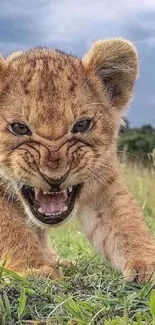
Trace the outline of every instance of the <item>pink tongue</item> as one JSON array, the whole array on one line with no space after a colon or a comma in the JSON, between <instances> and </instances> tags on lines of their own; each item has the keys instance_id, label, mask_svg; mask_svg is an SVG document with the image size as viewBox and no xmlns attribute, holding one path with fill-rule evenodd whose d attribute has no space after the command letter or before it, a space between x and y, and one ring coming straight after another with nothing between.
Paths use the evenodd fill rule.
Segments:
<instances>
[{"instance_id":1,"label":"pink tongue","mask_svg":"<svg viewBox=\"0 0 155 325\"><path fill-rule=\"evenodd\" d=\"M38 201L40 208L41 213L48 214L48 215L52 214L61 213L65 211L66 205L66 198L64 193L63 192L50 194L44 194L42 190L38 191L40 192L35 192L35 199Z\"/></svg>"}]
</instances>

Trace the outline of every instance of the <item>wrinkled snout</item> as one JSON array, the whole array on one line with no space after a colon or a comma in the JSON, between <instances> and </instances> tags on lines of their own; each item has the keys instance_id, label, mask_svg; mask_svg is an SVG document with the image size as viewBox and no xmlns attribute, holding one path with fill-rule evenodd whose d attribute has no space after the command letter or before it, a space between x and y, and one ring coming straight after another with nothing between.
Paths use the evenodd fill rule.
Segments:
<instances>
[{"instance_id":1,"label":"wrinkled snout","mask_svg":"<svg viewBox=\"0 0 155 325\"><path fill-rule=\"evenodd\" d=\"M68 164L65 149L59 149L53 146L49 148L44 147L46 146L41 146L40 148L40 152L39 157L40 155L39 164L39 168L40 172L43 176L43 177L49 184L53 185L58 186L64 181L67 176L69 169L70 164Z\"/></svg>"}]
</instances>

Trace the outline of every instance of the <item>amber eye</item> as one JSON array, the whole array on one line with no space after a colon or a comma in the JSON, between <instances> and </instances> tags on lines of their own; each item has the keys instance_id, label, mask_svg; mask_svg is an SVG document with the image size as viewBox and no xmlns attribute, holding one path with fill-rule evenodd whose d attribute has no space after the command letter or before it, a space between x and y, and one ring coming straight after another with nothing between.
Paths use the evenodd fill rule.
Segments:
<instances>
[{"instance_id":1,"label":"amber eye","mask_svg":"<svg viewBox=\"0 0 155 325\"><path fill-rule=\"evenodd\" d=\"M92 124L92 121L88 119L84 119L86 120L82 120L76 123L74 126L72 130L73 133L81 132L82 133L87 131L91 128Z\"/></svg>"},{"instance_id":2,"label":"amber eye","mask_svg":"<svg viewBox=\"0 0 155 325\"><path fill-rule=\"evenodd\" d=\"M29 129L27 125L20 123L15 123L17 122L10 124L9 129L13 134L18 135L22 135L20 136L25 135L31 135L32 133L30 129Z\"/></svg>"}]
</instances>

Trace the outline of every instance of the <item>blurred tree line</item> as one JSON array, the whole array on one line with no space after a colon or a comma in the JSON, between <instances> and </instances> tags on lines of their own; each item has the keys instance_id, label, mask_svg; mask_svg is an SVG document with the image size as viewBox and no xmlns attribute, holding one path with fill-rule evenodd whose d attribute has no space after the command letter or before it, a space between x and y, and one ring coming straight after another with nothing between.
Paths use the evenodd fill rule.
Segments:
<instances>
[{"instance_id":1,"label":"blurred tree line","mask_svg":"<svg viewBox=\"0 0 155 325\"><path fill-rule=\"evenodd\" d=\"M138 128L130 128L129 122L130 121L126 120L125 121L126 126L122 126L120 130L120 135L118 145L118 150L122 151L126 151L139 156L142 157L148 157L148 153L151 153L155 147L155 128L148 124Z\"/></svg>"}]
</instances>

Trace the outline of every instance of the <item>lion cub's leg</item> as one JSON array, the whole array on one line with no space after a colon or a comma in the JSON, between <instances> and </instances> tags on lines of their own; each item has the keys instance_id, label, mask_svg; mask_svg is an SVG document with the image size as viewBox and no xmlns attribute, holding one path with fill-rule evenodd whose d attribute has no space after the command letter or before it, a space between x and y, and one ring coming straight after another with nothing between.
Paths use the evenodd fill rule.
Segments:
<instances>
[{"instance_id":1,"label":"lion cub's leg","mask_svg":"<svg viewBox=\"0 0 155 325\"><path fill-rule=\"evenodd\" d=\"M44 276L50 275L52 277L58 277L59 273L57 267L57 258L55 252L48 245L47 235L47 231L43 230L39 228L33 230L28 227L25 222L24 218L20 215L20 211L16 207L1 199L0 205L1 209L0 224L0 255L1 263L5 260L5 267L9 268L17 272L22 273L28 274L32 273Z\"/></svg>"},{"instance_id":2,"label":"lion cub's leg","mask_svg":"<svg viewBox=\"0 0 155 325\"><path fill-rule=\"evenodd\" d=\"M99 211L87 210L87 214L83 211L81 220L84 228L90 241L92 242L96 249L110 261L112 265L121 271L127 280L136 280L142 282L146 282L152 275L152 280L155 281L155 244L149 231L146 225L143 217L137 204L132 196L117 177L114 177L113 181L108 188L102 188L95 201L98 203Z\"/></svg>"}]
</instances>

